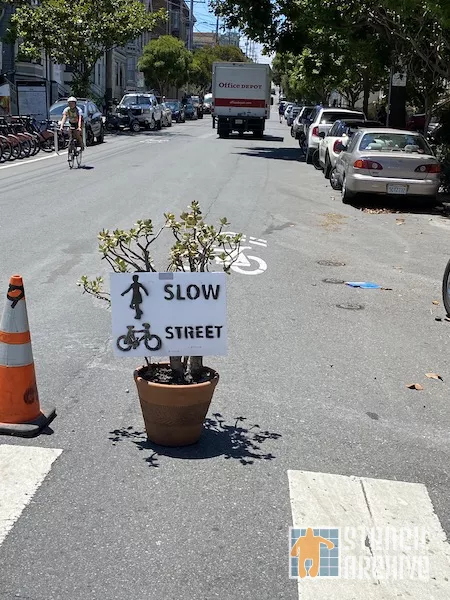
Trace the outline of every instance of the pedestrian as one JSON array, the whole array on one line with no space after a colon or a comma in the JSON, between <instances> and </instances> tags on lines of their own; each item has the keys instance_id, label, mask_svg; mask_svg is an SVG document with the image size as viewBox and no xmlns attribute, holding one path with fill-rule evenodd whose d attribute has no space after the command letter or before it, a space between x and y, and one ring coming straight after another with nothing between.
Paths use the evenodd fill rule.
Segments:
<instances>
[{"instance_id":1,"label":"pedestrian","mask_svg":"<svg viewBox=\"0 0 450 600\"><path fill-rule=\"evenodd\" d=\"M385 105L383 105L385 104L381 105L377 113L377 120L384 125L386 125L387 119L387 113Z\"/></svg>"},{"instance_id":2,"label":"pedestrian","mask_svg":"<svg viewBox=\"0 0 450 600\"><path fill-rule=\"evenodd\" d=\"M281 123L283 122L284 110L284 104L282 103L280 103L279 108L279 122Z\"/></svg>"}]
</instances>

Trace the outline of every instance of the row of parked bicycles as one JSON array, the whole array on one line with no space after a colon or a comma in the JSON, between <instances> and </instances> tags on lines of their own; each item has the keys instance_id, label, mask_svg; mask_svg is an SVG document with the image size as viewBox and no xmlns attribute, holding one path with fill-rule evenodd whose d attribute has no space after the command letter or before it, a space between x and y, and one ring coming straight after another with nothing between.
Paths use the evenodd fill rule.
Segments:
<instances>
[{"instance_id":1,"label":"row of parked bicycles","mask_svg":"<svg viewBox=\"0 0 450 600\"><path fill-rule=\"evenodd\" d=\"M13 116L9 117L0 117L0 163L22 159L34 156L41 151L50 153L55 151L55 123L49 120L38 122L30 116ZM68 147L69 143L69 135L67 131L62 132L58 130L56 131L57 138L58 150L62 150Z\"/></svg>"}]
</instances>

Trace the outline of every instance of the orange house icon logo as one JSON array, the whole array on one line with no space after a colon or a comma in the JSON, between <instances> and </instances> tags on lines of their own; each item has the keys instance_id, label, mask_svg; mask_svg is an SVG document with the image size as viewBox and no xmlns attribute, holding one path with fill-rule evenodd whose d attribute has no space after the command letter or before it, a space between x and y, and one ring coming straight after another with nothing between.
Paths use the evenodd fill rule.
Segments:
<instances>
[{"instance_id":1,"label":"orange house icon logo","mask_svg":"<svg viewBox=\"0 0 450 600\"><path fill-rule=\"evenodd\" d=\"M315 528L308 528L304 529L294 528L290 528L289 541L290 557L289 572L290 578L300 579L322 577L339 577L339 529Z\"/></svg>"}]
</instances>

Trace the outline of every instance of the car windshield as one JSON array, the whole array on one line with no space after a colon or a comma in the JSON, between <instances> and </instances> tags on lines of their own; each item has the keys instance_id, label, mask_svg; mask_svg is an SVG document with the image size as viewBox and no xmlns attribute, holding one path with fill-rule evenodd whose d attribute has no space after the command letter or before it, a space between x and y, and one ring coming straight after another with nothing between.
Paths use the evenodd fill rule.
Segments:
<instances>
[{"instance_id":1,"label":"car windshield","mask_svg":"<svg viewBox=\"0 0 450 600\"><path fill-rule=\"evenodd\" d=\"M333 124L336 120L340 119L344 120L350 118L359 118L364 119L364 114L359 112L352 113L334 112L324 112L321 117L320 124Z\"/></svg>"},{"instance_id":2,"label":"car windshield","mask_svg":"<svg viewBox=\"0 0 450 600\"><path fill-rule=\"evenodd\" d=\"M64 109L68 107L68 103L66 102L62 102L58 104L55 104L57 105L51 107L49 113L51 118L52 117L57 117L62 116ZM85 110L85 104L82 102L77 102L77 107L81 108L84 114Z\"/></svg>"},{"instance_id":3,"label":"car windshield","mask_svg":"<svg viewBox=\"0 0 450 600\"><path fill-rule=\"evenodd\" d=\"M179 108L179 103L177 102L165 102L166 106L173 110L175 110Z\"/></svg>"},{"instance_id":4,"label":"car windshield","mask_svg":"<svg viewBox=\"0 0 450 600\"><path fill-rule=\"evenodd\" d=\"M127 96L124 96L121 101L120 104L122 106L128 106L140 104L147 104L145 105L151 104L151 98L147 96L131 95Z\"/></svg>"},{"instance_id":5,"label":"car windshield","mask_svg":"<svg viewBox=\"0 0 450 600\"><path fill-rule=\"evenodd\" d=\"M377 132L376 131L366 133L361 140L359 150L373 150L385 152L387 151L398 152L413 152L421 154L428 154L433 155L426 141L422 136L406 133L399 133Z\"/></svg>"}]
</instances>

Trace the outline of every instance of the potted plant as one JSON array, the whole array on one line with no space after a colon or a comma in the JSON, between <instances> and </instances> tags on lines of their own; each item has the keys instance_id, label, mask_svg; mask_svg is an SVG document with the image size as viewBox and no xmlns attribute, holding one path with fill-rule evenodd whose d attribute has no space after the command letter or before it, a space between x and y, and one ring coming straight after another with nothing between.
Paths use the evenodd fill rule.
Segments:
<instances>
[{"instance_id":1,"label":"potted plant","mask_svg":"<svg viewBox=\"0 0 450 600\"><path fill-rule=\"evenodd\" d=\"M172 235L172 242L166 271L207 272L216 258L226 273L230 273L230 268L238 256L241 235L228 235L223 230L229 224L226 218L222 218L218 227L205 223L199 204L195 200L177 220L173 213L164 214L164 223L156 232L152 220L140 220L129 230L104 230L99 233L99 252L115 273L158 272L153 261L152 245L169 231ZM167 446L181 446L193 444L199 439L219 376L215 370L204 365L202 356L170 357L170 362L158 363L146 358L146 364L133 372L137 388L148 438L155 443ZM84 274L78 283L85 292L110 303L110 294L103 289L104 279L100 276L91 280Z\"/></svg>"}]
</instances>

